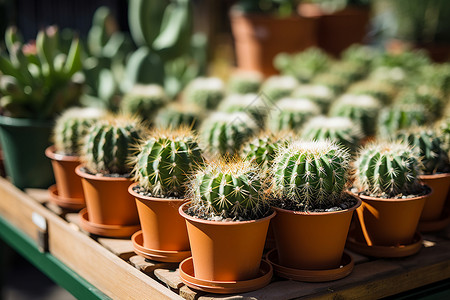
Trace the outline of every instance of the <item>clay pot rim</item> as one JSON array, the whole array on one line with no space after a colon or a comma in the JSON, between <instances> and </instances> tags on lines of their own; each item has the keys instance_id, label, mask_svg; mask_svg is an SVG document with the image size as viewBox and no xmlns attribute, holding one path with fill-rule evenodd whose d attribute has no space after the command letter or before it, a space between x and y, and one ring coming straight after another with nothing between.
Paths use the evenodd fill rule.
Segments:
<instances>
[{"instance_id":1,"label":"clay pot rim","mask_svg":"<svg viewBox=\"0 0 450 300\"><path fill-rule=\"evenodd\" d=\"M55 147L56 146L52 145L45 149L45 155L49 158L53 160L60 161L75 162L79 162L79 156L73 155L67 155L55 152Z\"/></svg>"},{"instance_id":2,"label":"clay pot rim","mask_svg":"<svg viewBox=\"0 0 450 300\"><path fill-rule=\"evenodd\" d=\"M54 202L54 203L63 208L71 210L80 210L85 207L86 207L85 202L83 198L69 198L63 197L58 194L57 185L55 184L48 188L49 195L50 201Z\"/></svg>"},{"instance_id":3,"label":"clay pot rim","mask_svg":"<svg viewBox=\"0 0 450 300\"><path fill-rule=\"evenodd\" d=\"M83 164L76 166L75 172L77 175L83 178L88 180L105 181L131 181L131 178L127 177L111 177L100 175L93 175L83 171L82 168L84 168L84 164Z\"/></svg>"},{"instance_id":4,"label":"clay pot rim","mask_svg":"<svg viewBox=\"0 0 450 300\"><path fill-rule=\"evenodd\" d=\"M210 225L225 226L236 226L248 224L258 223L266 221L271 219L276 216L276 211L273 210L271 215L270 213L270 215L260 219L255 220L243 221L235 221L225 222L211 221L193 217L185 213L184 210L185 207L191 204L191 201L185 203L179 207L179 214L188 221Z\"/></svg>"},{"instance_id":5,"label":"clay pot rim","mask_svg":"<svg viewBox=\"0 0 450 300\"><path fill-rule=\"evenodd\" d=\"M140 182L133 182L128 188L128 192L134 197L140 199L138 200L146 201L165 202L184 202L189 201L186 199L166 198L153 197L149 196L145 196L138 193L133 190L134 187L140 184L138 183Z\"/></svg>"},{"instance_id":6,"label":"clay pot rim","mask_svg":"<svg viewBox=\"0 0 450 300\"><path fill-rule=\"evenodd\" d=\"M362 200L366 200L382 202L404 202L418 200L425 198L429 196L433 193L433 190L427 185L425 185L429 188L430 192L424 195L419 196L415 197L402 199L394 198L386 198L374 197L360 194L359 196L361 199Z\"/></svg>"},{"instance_id":7,"label":"clay pot rim","mask_svg":"<svg viewBox=\"0 0 450 300\"><path fill-rule=\"evenodd\" d=\"M435 174L425 174L419 175L419 179L431 180L432 179L440 179L450 177L450 173L437 173Z\"/></svg>"}]
</instances>

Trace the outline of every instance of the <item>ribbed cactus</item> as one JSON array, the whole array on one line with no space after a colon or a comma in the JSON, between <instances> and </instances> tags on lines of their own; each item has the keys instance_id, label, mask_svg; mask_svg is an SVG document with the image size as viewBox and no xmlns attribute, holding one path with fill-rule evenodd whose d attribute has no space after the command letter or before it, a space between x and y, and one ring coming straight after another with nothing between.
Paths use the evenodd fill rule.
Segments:
<instances>
[{"instance_id":1,"label":"ribbed cactus","mask_svg":"<svg viewBox=\"0 0 450 300\"><path fill-rule=\"evenodd\" d=\"M148 121L152 121L158 110L168 101L163 88L159 85L155 84L150 84L148 85L135 85L131 91L125 94L121 102L120 106L123 112L127 114L136 114L144 120Z\"/></svg>"},{"instance_id":2,"label":"ribbed cactus","mask_svg":"<svg viewBox=\"0 0 450 300\"><path fill-rule=\"evenodd\" d=\"M356 123L360 124L363 131L366 136L371 136L376 134L376 129L379 112L381 109L381 103L375 98L368 95L343 94L338 100L334 102L330 109L330 115L333 116L347 117Z\"/></svg>"},{"instance_id":3,"label":"ribbed cactus","mask_svg":"<svg viewBox=\"0 0 450 300\"><path fill-rule=\"evenodd\" d=\"M200 129L200 136L201 140L212 154L227 155L232 155L239 151L243 143L253 135L258 132L259 128L253 119L247 114L243 112L229 113L217 112L212 114L206 119L204 120Z\"/></svg>"},{"instance_id":4,"label":"ribbed cactus","mask_svg":"<svg viewBox=\"0 0 450 300\"><path fill-rule=\"evenodd\" d=\"M267 119L266 123L268 128L273 131L292 130L299 130L306 121L310 118L319 115L321 111L319 106L315 103L307 99L302 99L286 98L281 100L276 103L276 107L272 110Z\"/></svg>"},{"instance_id":5,"label":"ribbed cactus","mask_svg":"<svg viewBox=\"0 0 450 300\"><path fill-rule=\"evenodd\" d=\"M336 74L332 73L322 73L315 77L312 81L313 84L323 85L329 88L333 91L333 93L337 95L341 93L348 87L351 82L347 79Z\"/></svg>"},{"instance_id":6,"label":"ribbed cactus","mask_svg":"<svg viewBox=\"0 0 450 300\"><path fill-rule=\"evenodd\" d=\"M289 97L294 90L298 85L298 81L294 77L288 76L271 76L264 82L261 88L261 92L266 96L267 96L270 101L276 101L282 98Z\"/></svg>"},{"instance_id":7,"label":"ribbed cactus","mask_svg":"<svg viewBox=\"0 0 450 300\"><path fill-rule=\"evenodd\" d=\"M132 169L129 163L129 158L132 157L133 151L144 130L137 119L127 117L111 116L110 118L98 122L93 126L90 129L84 140L82 147L82 154L81 159L88 171L92 173L109 174L128 174Z\"/></svg>"},{"instance_id":8,"label":"ribbed cactus","mask_svg":"<svg viewBox=\"0 0 450 300\"><path fill-rule=\"evenodd\" d=\"M79 155L82 140L87 133L90 127L99 119L105 116L105 111L95 108L70 108L63 112L63 113L56 121L53 134L54 145L56 149L56 152L68 155Z\"/></svg>"},{"instance_id":9,"label":"ribbed cactus","mask_svg":"<svg viewBox=\"0 0 450 300\"><path fill-rule=\"evenodd\" d=\"M377 81L371 80L364 80L356 83L350 86L348 90L348 93L356 95L366 95L371 96L377 99L384 104L388 104L392 102L395 97L396 93L396 87L392 83L388 82Z\"/></svg>"},{"instance_id":10,"label":"ribbed cactus","mask_svg":"<svg viewBox=\"0 0 450 300\"><path fill-rule=\"evenodd\" d=\"M345 61L350 61L369 68L375 58L380 55L381 52L374 47L363 45L353 44L341 53L341 59Z\"/></svg>"},{"instance_id":11,"label":"ribbed cactus","mask_svg":"<svg viewBox=\"0 0 450 300\"><path fill-rule=\"evenodd\" d=\"M292 96L294 98L305 98L311 100L319 105L323 114L327 113L330 105L333 101L335 96L334 92L328 87L324 85L318 85L310 84L308 85L301 85L293 91Z\"/></svg>"},{"instance_id":12,"label":"ribbed cactus","mask_svg":"<svg viewBox=\"0 0 450 300\"><path fill-rule=\"evenodd\" d=\"M156 127L169 129L170 128L174 129L181 126L185 126L192 127L193 130L198 127L203 117L202 110L192 105L180 104L173 104L159 110L154 122Z\"/></svg>"},{"instance_id":13,"label":"ribbed cactus","mask_svg":"<svg viewBox=\"0 0 450 300\"><path fill-rule=\"evenodd\" d=\"M190 183L190 197L192 204L190 208L195 215L208 219L215 219L220 218L225 219L230 218L234 220L254 220L266 216L270 208L263 192L261 176L257 167L249 162L245 161L236 160L231 162L215 161L209 162L206 166L198 171L193 177Z\"/></svg>"},{"instance_id":14,"label":"ribbed cactus","mask_svg":"<svg viewBox=\"0 0 450 300\"><path fill-rule=\"evenodd\" d=\"M188 128L181 128L176 130L157 130L150 134L139 146L137 154L134 158L132 164L134 167L132 172L135 181L139 182L139 186L150 192L152 196L161 197L175 197L179 198L184 197L185 187L189 174L197 167L202 166L202 152L193 133Z\"/></svg>"},{"instance_id":15,"label":"ribbed cactus","mask_svg":"<svg viewBox=\"0 0 450 300\"><path fill-rule=\"evenodd\" d=\"M448 155L441 140L436 131L430 128L420 127L400 131L397 135L396 138L413 146L415 151L417 151L422 163L421 166L421 170L426 174L445 173L450 172L450 164Z\"/></svg>"},{"instance_id":16,"label":"ribbed cactus","mask_svg":"<svg viewBox=\"0 0 450 300\"><path fill-rule=\"evenodd\" d=\"M437 120L442 116L445 103L447 101L439 90L424 85L420 85L405 90L405 91L398 96L397 102L408 104L417 104L422 105L426 108L433 120Z\"/></svg>"},{"instance_id":17,"label":"ribbed cactus","mask_svg":"<svg viewBox=\"0 0 450 300\"><path fill-rule=\"evenodd\" d=\"M307 141L297 140L283 147L281 147L273 163L271 179L271 190L275 197L280 200L288 203L297 210L305 211L310 209L325 208L338 204L346 187L349 168L349 154L345 150L329 140L321 141Z\"/></svg>"},{"instance_id":18,"label":"ribbed cactus","mask_svg":"<svg viewBox=\"0 0 450 300\"><path fill-rule=\"evenodd\" d=\"M184 98L187 103L194 104L204 109L215 109L224 96L225 91L225 87L223 82L221 79L213 77L200 77L191 81L186 88Z\"/></svg>"},{"instance_id":19,"label":"ribbed cactus","mask_svg":"<svg viewBox=\"0 0 450 300\"><path fill-rule=\"evenodd\" d=\"M262 126L263 128L266 117L273 108L273 103L263 97L263 95L251 94L233 94L226 97L221 103L217 110L229 113L238 112L245 112L249 114L261 128Z\"/></svg>"},{"instance_id":20,"label":"ribbed cactus","mask_svg":"<svg viewBox=\"0 0 450 300\"><path fill-rule=\"evenodd\" d=\"M384 109L380 111L379 119L378 124L378 135L384 137L393 135L396 131L408 128L414 126L419 126L424 125L431 120L426 109L423 105L417 104L407 104L397 103L392 106Z\"/></svg>"},{"instance_id":21,"label":"ribbed cactus","mask_svg":"<svg viewBox=\"0 0 450 300\"><path fill-rule=\"evenodd\" d=\"M437 123L438 131L440 136L442 140L444 149L446 150L449 156L450 156L450 114L448 114L447 113L448 117L443 119Z\"/></svg>"},{"instance_id":22,"label":"ribbed cactus","mask_svg":"<svg viewBox=\"0 0 450 300\"><path fill-rule=\"evenodd\" d=\"M384 197L395 197L399 195L407 195L416 193L420 188L420 184L418 179L420 162L419 158L413 149L408 144L398 142L386 142L372 143L367 145L362 149L357 158L355 163L356 175L355 187L362 192L366 192L373 196Z\"/></svg>"},{"instance_id":23,"label":"ribbed cactus","mask_svg":"<svg viewBox=\"0 0 450 300\"><path fill-rule=\"evenodd\" d=\"M344 79L348 82L354 82L361 79L362 78L366 75L366 67L356 62L348 61L339 61L332 64L327 72L331 73L340 77Z\"/></svg>"},{"instance_id":24,"label":"ribbed cactus","mask_svg":"<svg viewBox=\"0 0 450 300\"><path fill-rule=\"evenodd\" d=\"M231 75L228 81L228 92L232 94L237 93L235 94L240 94L257 93L262 83L263 79L262 74L255 72L240 72Z\"/></svg>"},{"instance_id":25,"label":"ribbed cactus","mask_svg":"<svg viewBox=\"0 0 450 300\"><path fill-rule=\"evenodd\" d=\"M309 120L304 126L301 134L301 138L307 140L326 140L328 139L348 148L352 153L355 152L363 136L362 131L358 123L354 123L351 119L344 117L329 117L319 116Z\"/></svg>"}]
</instances>

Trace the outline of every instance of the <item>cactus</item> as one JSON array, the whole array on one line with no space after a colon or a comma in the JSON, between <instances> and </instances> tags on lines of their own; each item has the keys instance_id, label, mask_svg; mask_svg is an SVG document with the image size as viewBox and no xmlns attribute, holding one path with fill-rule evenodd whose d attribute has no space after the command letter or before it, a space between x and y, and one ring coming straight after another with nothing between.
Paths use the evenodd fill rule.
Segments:
<instances>
[{"instance_id":1,"label":"cactus","mask_svg":"<svg viewBox=\"0 0 450 300\"><path fill-rule=\"evenodd\" d=\"M437 89L445 96L450 96L450 63L446 63L432 64L423 66L420 70L421 75L418 79L420 84Z\"/></svg>"},{"instance_id":2,"label":"cactus","mask_svg":"<svg viewBox=\"0 0 450 300\"><path fill-rule=\"evenodd\" d=\"M264 217L269 213L270 208L263 192L261 176L257 167L247 161L243 161L236 159L230 162L218 161L210 162L196 173L193 177L190 183L189 196L192 202L189 212L201 218L213 220L221 219L246 220L252 220Z\"/></svg>"},{"instance_id":3,"label":"cactus","mask_svg":"<svg viewBox=\"0 0 450 300\"><path fill-rule=\"evenodd\" d=\"M273 164L271 178L271 190L275 197L281 201L289 204L289 207L304 211L335 206L342 198L342 194L347 184L347 180L349 168L349 156L348 152L333 142L328 140L320 141L308 141L296 140L289 144L280 148Z\"/></svg>"},{"instance_id":4,"label":"cactus","mask_svg":"<svg viewBox=\"0 0 450 300\"><path fill-rule=\"evenodd\" d=\"M444 146L436 131L430 128L420 127L400 131L397 135L396 138L403 142L407 143L417 151L422 163L421 166L421 171L425 174L445 173L450 172L450 164L448 155L443 146Z\"/></svg>"},{"instance_id":5,"label":"cactus","mask_svg":"<svg viewBox=\"0 0 450 300\"><path fill-rule=\"evenodd\" d=\"M388 82L377 81L371 80L364 80L356 83L350 86L348 90L348 93L356 95L366 95L371 96L375 98L384 104L388 104L392 102L396 95L396 90L395 86Z\"/></svg>"},{"instance_id":6,"label":"cactus","mask_svg":"<svg viewBox=\"0 0 450 300\"><path fill-rule=\"evenodd\" d=\"M243 143L249 138L260 130L254 120L247 114L243 112L229 113L217 112L210 115L208 118L204 120L200 129L200 137L202 141L212 153L217 153L220 155L232 155L239 151Z\"/></svg>"},{"instance_id":7,"label":"cactus","mask_svg":"<svg viewBox=\"0 0 450 300\"><path fill-rule=\"evenodd\" d=\"M234 94L226 97L221 103L217 110L229 113L238 112L245 112L249 114L261 128L262 126L263 128L266 117L269 112L272 108L270 105L273 103L267 103L262 95L252 94L246 94L242 95L238 94Z\"/></svg>"},{"instance_id":8,"label":"cactus","mask_svg":"<svg viewBox=\"0 0 450 300\"><path fill-rule=\"evenodd\" d=\"M441 120L435 125L437 125L437 129L441 138L443 144L444 150L446 150L450 158L450 116L448 113L447 115L448 117Z\"/></svg>"},{"instance_id":9,"label":"cactus","mask_svg":"<svg viewBox=\"0 0 450 300\"><path fill-rule=\"evenodd\" d=\"M199 77L190 82L186 88L184 98L187 103L194 104L204 109L215 109L224 96L224 90L225 92L224 84L221 79L213 77L206 78L204 77Z\"/></svg>"},{"instance_id":10,"label":"cactus","mask_svg":"<svg viewBox=\"0 0 450 300\"><path fill-rule=\"evenodd\" d=\"M264 82L261 88L262 93L267 96L270 101L274 102L282 98L290 96L291 94L298 85L298 81L294 77L288 76L271 76Z\"/></svg>"},{"instance_id":11,"label":"cactus","mask_svg":"<svg viewBox=\"0 0 450 300\"><path fill-rule=\"evenodd\" d=\"M433 120L437 120L442 116L445 100L443 96L440 91L435 88L431 88L425 85L420 85L405 90L402 94L399 95L397 101L401 103L412 104L419 104L424 105L427 110L430 114Z\"/></svg>"},{"instance_id":12,"label":"cactus","mask_svg":"<svg viewBox=\"0 0 450 300\"><path fill-rule=\"evenodd\" d=\"M267 119L267 127L273 131L292 130L299 130L306 121L311 117L319 115L321 111L318 105L310 100L304 99L285 98L277 102L275 107L269 115Z\"/></svg>"},{"instance_id":13,"label":"cactus","mask_svg":"<svg viewBox=\"0 0 450 300\"><path fill-rule=\"evenodd\" d=\"M129 164L129 160L132 155L134 147L143 134L144 130L138 119L124 116L110 116L109 118L100 121L93 125L83 140L81 160L84 164L88 172L95 174L112 175L110 174L128 175L132 168Z\"/></svg>"},{"instance_id":14,"label":"cactus","mask_svg":"<svg viewBox=\"0 0 450 300\"><path fill-rule=\"evenodd\" d=\"M139 186L146 191L150 192L152 196L159 197L175 197L180 198L184 197L185 191L185 187L189 174L193 171L195 167L202 165L202 152L197 143L196 138L187 127L183 127L176 130L157 130L151 133L145 140L140 143L137 154L133 159L132 164L134 167L132 173L135 181L139 182Z\"/></svg>"},{"instance_id":15,"label":"cactus","mask_svg":"<svg viewBox=\"0 0 450 300\"><path fill-rule=\"evenodd\" d=\"M371 66L372 61L382 53L373 47L363 45L353 44L341 53L341 59L344 61L348 61L356 63L367 68Z\"/></svg>"},{"instance_id":16,"label":"cactus","mask_svg":"<svg viewBox=\"0 0 450 300\"><path fill-rule=\"evenodd\" d=\"M408 144L397 141L395 142L386 142L372 143L365 146L360 152L355 162L356 174L355 186L359 191L368 193L372 196L379 197L395 197L417 193L421 186L417 176L419 175L420 161L415 151Z\"/></svg>"},{"instance_id":17,"label":"cactus","mask_svg":"<svg viewBox=\"0 0 450 300\"><path fill-rule=\"evenodd\" d=\"M234 94L232 93L241 94L256 93L258 92L263 80L262 74L255 72L239 72L241 73L232 74L228 81L228 89L229 93Z\"/></svg>"},{"instance_id":18,"label":"cactus","mask_svg":"<svg viewBox=\"0 0 450 300\"><path fill-rule=\"evenodd\" d=\"M347 79L339 75L332 73L323 73L315 77L312 81L313 84L322 85L327 87L331 89L335 95L341 94L348 86L351 82Z\"/></svg>"},{"instance_id":19,"label":"cactus","mask_svg":"<svg viewBox=\"0 0 450 300\"><path fill-rule=\"evenodd\" d=\"M363 131L366 136L372 136L376 134L376 129L379 111L381 110L381 103L376 99L368 95L361 95L345 94L339 98L336 102L334 102L330 109L330 116L336 116L345 117L349 118L356 123L360 124Z\"/></svg>"},{"instance_id":20,"label":"cactus","mask_svg":"<svg viewBox=\"0 0 450 300\"><path fill-rule=\"evenodd\" d=\"M355 62L349 61L339 61L334 63L333 63L328 71L328 72L333 74L344 79L348 82L354 82L361 79L362 78L366 75L366 67L359 64Z\"/></svg>"},{"instance_id":21,"label":"cactus","mask_svg":"<svg viewBox=\"0 0 450 300\"><path fill-rule=\"evenodd\" d=\"M362 131L358 123L354 123L351 119L344 117L329 117L319 116L309 120L303 128L301 138L307 140L331 140L349 149L353 153L355 152L363 136Z\"/></svg>"},{"instance_id":22,"label":"cactus","mask_svg":"<svg viewBox=\"0 0 450 300\"><path fill-rule=\"evenodd\" d=\"M70 108L63 112L60 117L56 120L53 135L54 145L57 153L60 153L66 155L80 155L80 150L81 142L91 126L99 119L105 116L105 111L94 108L75 108Z\"/></svg>"},{"instance_id":23,"label":"cactus","mask_svg":"<svg viewBox=\"0 0 450 300\"><path fill-rule=\"evenodd\" d=\"M127 114L136 114L140 116L143 120L148 120L152 121L158 110L168 101L165 94L164 90L161 86L154 84L150 84L148 85L136 85L129 93L125 94L121 102L120 106L123 112Z\"/></svg>"},{"instance_id":24,"label":"cactus","mask_svg":"<svg viewBox=\"0 0 450 300\"><path fill-rule=\"evenodd\" d=\"M379 119L378 123L378 135L384 137L393 135L396 131L408 128L414 126L419 126L424 125L431 120L430 119L427 111L423 105L417 104L407 104L397 103L392 106L384 109L380 111Z\"/></svg>"},{"instance_id":25,"label":"cactus","mask_svg":"<svg viewBox=\"0 0 450 300\"><path fill-rule=\"evenodd\" d=\"M325 114L328 112L329 107L335 96L334 92L328 87L323 85L313 84L307 84L309 85L303 84L305 85L301 85L292 92L292 98L305 98L310 100L316 103L320 106L322 113Z\"/></svg>"},{"instance_id":26,"label":"cactus","mask_svg":"<svg viewBox=\"0 0 450 300\"><path fill-rule=\"evenodd\" d=\"M181 126L187 126L193 129L198 128L201 121L203 117L202 111L198 108L190 106L176 103L178 104L172 104L160 110L156 116L155 121L155 126L161 128L171 129L177 128Z\"/></svg>"}]
</instances>

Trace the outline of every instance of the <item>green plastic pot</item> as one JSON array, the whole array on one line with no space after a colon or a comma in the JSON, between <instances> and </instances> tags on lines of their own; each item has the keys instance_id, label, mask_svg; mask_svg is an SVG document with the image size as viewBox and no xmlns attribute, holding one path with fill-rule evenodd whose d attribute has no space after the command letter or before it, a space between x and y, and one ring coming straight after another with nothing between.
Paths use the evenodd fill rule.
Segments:
<instances>
[{"instance_id":1,"label":"green plastic pot","mask_svg":"<svg viewBox=\"0 0 450 300\"><path fill-rule=\"evenodd\" d=\"M2 146L5 166L6 174L14 185L20 189L31 188L46 188L55 183L50 160L45 155L45 150L50 144L50 138L53 126L53 121L42 121L30 119L14 118L0 116L0 142Z\"/></svg>"}]
</instances>

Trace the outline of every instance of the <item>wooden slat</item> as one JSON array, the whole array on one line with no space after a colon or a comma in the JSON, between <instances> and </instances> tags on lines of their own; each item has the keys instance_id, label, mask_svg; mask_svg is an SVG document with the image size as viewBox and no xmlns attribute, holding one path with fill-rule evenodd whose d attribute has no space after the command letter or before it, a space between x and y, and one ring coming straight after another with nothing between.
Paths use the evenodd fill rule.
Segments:
<instances>
[{"instance_id":1,"label":"wooden slat","mask_svg":"<svg viewBox=\"0 0 450 300\"><path fill-rule=\"evenodd\" d=\"M181 280L178 269L174 270L166 269L155 269L154 272L155 276L169 287L178 290L181 286L185 285L184 284Z\"/></svg>"},{"instance_id":2,"label":"wooden slat","mask_svg":"<svg viewBox=\"0 0 450 300\"><path fill-rule=\"evenodd\" d=\"M96 239L100 244L117 256L124 260L128 260L131 257L135 255L131 239L107 238L100 237Z\"/></svg>"},{"instance_id":3,"label":"wooden slat","mask_svg":"<svg viewBox=\"0 0 450 300\"><path fill-rule=\"evenodd\" d=\"M138 255L136 255L129 258L130 262L134 267L143 272L147 274L153 274L154 270L160 268L165 268L169 269L174 267L172 263L159 262L146 260L145 258Z\"/></svg>"},{"instance_id":4,"label":"wooden slat","mask_svg":"<svg viewBox=\"0 0 450 300\"><path fill-rule=\"evenodd\" d=\"M206 293L199 291L195 291L188 287L189 286L184 285L179 289L179 293L182 298L189 300L195 300L200 299L198 298Z\"/></svg>"}]
</instances>

